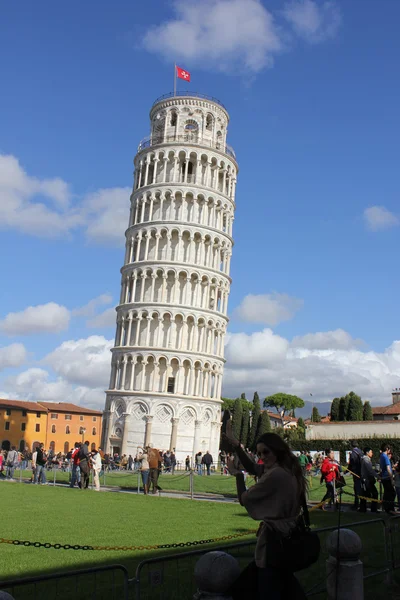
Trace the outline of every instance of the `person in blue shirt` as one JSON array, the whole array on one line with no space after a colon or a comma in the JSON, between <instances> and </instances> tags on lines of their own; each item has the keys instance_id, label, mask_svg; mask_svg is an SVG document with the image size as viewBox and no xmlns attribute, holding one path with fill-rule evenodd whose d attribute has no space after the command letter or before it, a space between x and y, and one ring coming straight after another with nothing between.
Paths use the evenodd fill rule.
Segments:
<instances>
[{"instance_id":1,"label":"person in blue shirt","mask_svg":"<svg viewBox=\"0 0 400 600\"><path fill-rule=\"evenodd\" d=\"M396 494L393 483L393 474L391 462L388 454L390 451L390 446L384 443L381 448L380 462L381 478L383 489L383 507L386 513L391 514L396 514L394 510L394 502Z\"/></svg>"}]
</instances>

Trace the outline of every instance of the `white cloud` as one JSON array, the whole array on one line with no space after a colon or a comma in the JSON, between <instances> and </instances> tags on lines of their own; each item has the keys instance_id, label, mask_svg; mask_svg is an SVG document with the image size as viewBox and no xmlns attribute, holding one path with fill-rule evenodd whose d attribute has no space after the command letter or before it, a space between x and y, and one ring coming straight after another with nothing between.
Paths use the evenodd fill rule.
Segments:
<instances>
[{"instance_id":1,"label":"white cloud","mask_svg":"<svg viewBox=\"0 0 400 600\"><path fill-rule=\"evenodd\" d=\"M68 328L70 317L70 313L68 309L53 302L42 305L28 307L22 311L8 314L0 323L0 330L7 335L27 335L39 333L57 333Z\"/></svg>"},{"instance_id":2,"label":"white cloud","mask_svg":"<svg viewBox=\"0 0 400 600\"><path fill-rule=\"evenodd\" d=\"M86 236L89 241L98 244L122 246L124 242L124 233L128 225L130 206L130 198L131 190L128 188L119 188L101 189L93 193L86 196L83 210L87 220Z\"/></svg>"},{"instance_id":3,"label":"white cloud","mask_svg":"<svg viewBox=\"0 0 400 600\"><path fill-rule=\"evenodd\" d=\"M287 295L289 294L273 292L274 293L256 295L250 294L245 297L233 313L233 317L239 320L246 322L268 324L266 325L274 326L283 321L290 320L294 315L303 305L303 300Z\"/></svg>"},{"instance_id":4,"label":"white cloud","mask_svg":"<svg viewBox=\"0 0 400 600\"><path fill-rule=\"evenodd\" d=\"M285 339L273 333L271 329L264 329L263 331L254 333L250 335L243 333L230 334L226 349L225 356L230 365L237 366L241 366L249 364L256 366L264 365L267 361L274 361L282 359L286 354L289 344Z\"/></svg>"},{"instance_id":5,"label":"white cloud","mask_svg":"<svg viewBox=\"0 0 400 600\"><path fill-rule=\"evenodd\" d=\"M372 231L376 231L385 230L400 224L400 220L398 216L391 212L383 206L373 206L364 210L364 219L367 229Z\"/></svg>"},{"instance_id":6,"label":"white cloud","mask_svg":"<svg viewBox=\"0 0 400 600\"><path fill-rule=\"evenodd\" d=\"M14 155L0 155L0 228L8 228L39 237L52 238L69 235L78 230L83 230L88 240L97 244L113 245L122 245L124 241L123 234L128 224L129 214L129 199L131 190L127 188L114 188L104 189L85 195L81 198L73 197L68 184L60 178L41 179L28 175Z\"/></svg>"},{"instance_id":7,"label":"white cloud","mask_svg":"<svg viewBox=\"0 0 400 600\"><path fill-rule=\"evenodd\" d=\"M11 397L14 399L49 402L68 402L93 408L100 409L104 408L105 395L103 389L88 388L84 386L75 387L67 381L60 377L52 381L49 371L39 368L31 368L15 376L9 377L3 382L6 391L0 393L0 397L4 398Z\"/></svg>"},{"instance_id":8,"label":"white cloud","mask_svg":"<svg viewBox=\"0 0 400 600\"><path fill-rule=\"evenodd\" d=\"M77 308L72 311L72 316L85 317L92 317L95 315L97 307L100 306L110 304L112 301L112 296L109 294L102 294L97 297L91 300L85 305L81 307Z\"/></svg>"},{"instance_id":9,"label":"white cloud","mask_svg":"<svg viewBox=\"0 0 400 600\"><path fill-rule=\"evenodd\" d=\"M156 53L169 60L177 60L209 70L253 75L265 68L273 66L275 56L288 48L288 43L293 34L312 43L321 42L335 35L341 23L341 14L336 3L329 0L319 3L313 0L295 0L287 4L283 10L277 10L275 17L266 7L261 0L204 0L200 3L195 0L173 0L172 5L174 17L160 24L149 28L143 37L143 47L149 51Z\"/></svg>"},{"instance_id":10,"label":"white cloud","mask_svg":"<svg viewBox=\"0 0 400 600\"><path fill-rule=\"evenodd\" d=\"M339 29L341 22L341 14L338 6L335 1L328 0L323 2L319 2L312 0L294 0L285 5L283 15L292 27L296 35L311 43L318 43L334 37Z\"/></svg>"},{"instance_id":11,"label":"white cloud","mask_svg":"<svg viewBox=\"0 0 400 600\"><path fill-rule=\"evenodd\" d=\"M57 375L62 377L71 383L90 388L101 388L104 390L108 386L111 367L111 356L110 349L114 346L114 341L105 339L103 336L91 336L84 339L66 341L45 357L42 362L46 365L50 365Z\"/></svg>"},{"instance_id":12,"label":"white cloud","mask_svg":"<svg viewBox=\"0 0 400 600\"><path fill-rule=\"evenodd\" d=\"M56 237L69 232L82 223L82 218L74 209L70 208L70 198L69 185L59 178L41 180L30 176L25 172L19 163L18 159L11 155L0 155L0 227L17 229L22 232L43 237Z\"/></svg>"},{"instance_id":13,"label":"white cloud","mask_svg":"<svg viewBox=\"0 0 400 600\"><path fill-rule=\"evenodd\" d=\"M184 60L192 65L197 64L220 71L231 71L235 69L255 73L272 64L274 55L281 50L283 45L272 15L263 5L260 0L204 0L200 3L195 0L174 0L173 7L176 17L158 26L150 28L145 34L143 42L146 49L161 54L164 58Z\"/></svg>"},{"instance_id":14,"label":"white cloud","mask_svg":"<svg viewBox=\"0 0 400 600\"><path fill-rule=\"evenodd\" d=\"M257 389L261 397L280 391L295 394L306 399L311 392L316 401L330 401L333 397L342 395L353 389L364 398L376 404L389 404L391 400L390 394L393 387L398 387L400 379L400 341L396 341L382 353L361 350L355 347L357 340L350 341L352 337L344 332L331 332L303 335L303 345L292 345L285 339L264 330L245 337L244 344L244 334L231 334L228 339L225 350L227 361L224 377L223 395L235 397L242 392L246 392L250 396ZM324 343L325 337L326 349L317 348ZM332 348L335 339L338 347ZM259 343L260 336L264 343ZM334 341L326 343L329 338Z\"/></svg>"},{"instance_id":15,"label":"white cloud","mask_svg":"<svg viewBox=\"0 0 400 600\"><path fill-rule=\"evenodd\" d=\"M116 311L113 307L106 310L102 313L96 316L87 322L87 326L91 328L101 328L115 326L116 322Z\"/></svg>"},{"instance_id":16,"label":"white cloud","mask_svg":"<svg viewBox=\"0 0 400 600\"><path fill-rule=\"evenodd\" d=\"M294 337L291 343L291 348L305 348L311 350L320 349L333 350L337 350L341 349L345 350L355 348L363 345L363 341L359 339L355 339L347 332L342 329L338 329L333 331L311 333L303 336L298 336Z\"/></svg>"},{"instance_id":17,"label":"white cloud","mask_svg":"<svg viewBox=\"0 0 400 600\"><path fill-rule=\"evenodd\" d=\"M14 343L7 346L0 347L0 371L7 368L12 367L18 367L22 365L26 359L26 350L23 344L18 343Z\"/></svg>"}]
</instances>

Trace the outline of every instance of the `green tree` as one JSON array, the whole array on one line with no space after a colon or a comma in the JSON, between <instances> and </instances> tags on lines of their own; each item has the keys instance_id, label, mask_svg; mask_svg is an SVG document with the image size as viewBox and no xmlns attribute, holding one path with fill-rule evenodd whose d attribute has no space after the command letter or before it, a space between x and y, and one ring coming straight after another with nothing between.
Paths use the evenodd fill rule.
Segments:
<instances>
[{"instance_id":1,"label":"green tree","mask_svg":"<svg viewBox=\"0 0 400 600\"><path fill-rule=\"evenodd\" d=\"M244 400L246 400L246 394L244 393L241 394L241 399Z\"/></svg>"},{"instance_id":2,"label":"green tree","mask_svg":"<svg viewBox=\"0 0 400 600\"><path fill-rule=\"evenodd\" d=\"M262 410L260 417L259 416L258 437L259 437L265 433L271 432L271 425L269 416L267 411L265 409L263 412Z\"/></svg>"},{"instance_id":3,"label":"green tree","mask_svg":"<svg viewBox=\"0 0 400 600\"><path fill-rule=\"evenodd\" d=\"M243 410L242 406L242 402L240 398L237 398L234 403L233 409L232 426L232 431L235 438L239 440L241 435L242 421Z\"/></svg>"},{"instance_id":4,"label":"green tree","mask_svg":"<svg viewBox=\"0 0 400 600\"><path fill-rule=\"evenodd\" d=\"M348 412L349 404L349 400L348 396L345 396L340 398L339 403L339 421L347 421Z\"/></svg>"},{"instance_id":5,"label":"green tree","mask_svg":"<svg viewBox=\"0 0 400 600\"><path fill-rule=\"evenodd\" d=\"M338 398L334 398L331 405L330 416L331 414L331 421L339 421L340 407L340 399Z\"/></svg>"},{"instance_id":6,"label":"green tree","mask_svg":"<svg viewBox=\"0 0 400 600\"><path fill-rule=\"evenodd\" d=\"M297 426L298 429L302 429L304 432L306 427L305 424L305 423L302 417L299 417L298 421Z\"/></svg>"},{"instance_id":7,"label":"green tree","mask_svg":"<svg viewBox=\"0 0 400 600\"><path fill-rule=\"evenodd\" d=\"M368 400L364 403L363 410L363 421L372 421L373 419L373 414L371 406Z\"/></svg>"},{"instance_id":8,"label":"green tree","mask_svg":"<svg viewBox=\"0 0 400 600\"><path fill-rule=\"evenodd\" d=\"M251 422L250 433L249 437L248 444L249 449L254 451L257 439L257 435L260 413L260 401L259 396L257 392L254 392L253 403L251 414Z\"/></svg>"},{"instance_id":9,"label":"green tree","mask_svg":"<svg viewBox=\"0 0 400 600\"><path fill-rule=\"evenodd\" d=\"M264 399L264 408L274 408L278 411L282 418L282 420L286 412L295 410L296 408L300 408L304 407L304 401L300 398L296 396L284 393L277 393Z\"/></svg>"},{"instance_id":10,"label":"green tree","mask_svg":"<svg viewBox=\"0 0 400 600\"><path fill-rule=\"evenodd\" d=\"M240 438L239 438L241 442L246 449L248 447L249 429L250 416L250 412L247 401L246 404L242 403L242 418Z\"/></svg>"},{"instance_id":11,"label":"green tree","mask_svg":"<svg viewBox=\"0 0 400 600\"><path fill-rule=\"evenodd\" d=\"M314 406L312 410L312 416L311 418L312 422L321 422L321 417L317 407Z\"/></svg>"},{"instance_id":12,"label":"green tree","mask_svg":"<svg viewBox=\"0 0 400 600\"><path fill-rule=\"evenodd\" d=\"M348 398L348 402L347 421L359 421L363 420L363 405L360 396L351 391L346 397Z\"/></svg>"},{"instance_id":13,"label":"green tree","mask_svg":"<svg viewBox=\"0 0 400 600\"><path fill-rule=\"evenodd\" d=\"M301 416L298 420L297 424L297 428L293 428L293 432L296 432L296 439L305 439L305 432L306 428L305 423L302 417Z\"/></svg>"}]
</instances>

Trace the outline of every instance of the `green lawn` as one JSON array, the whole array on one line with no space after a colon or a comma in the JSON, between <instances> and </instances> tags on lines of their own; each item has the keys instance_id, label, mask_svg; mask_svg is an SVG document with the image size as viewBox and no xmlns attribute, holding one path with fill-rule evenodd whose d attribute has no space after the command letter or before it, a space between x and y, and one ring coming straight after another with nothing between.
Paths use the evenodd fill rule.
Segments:
<instances>
[{"instance_id":1,"label":"green lawn","mask_svg":"<svg viewBox=\"0 0 400 600\"><path fill-rule=\"evenodd\" d=\"M222 476L218 474L212 474L210 477L193 474L193 480L195 493L211 493L220 494L228 496L236 496L236 489L235 478L230 476ZM123 489L137 489L138 485L138 474L125 471L114 471L105 474L101 479L101 485L113 487L120 487ZM188 473L176 471L174 475L166 474L161 475L159 479L160 486L166 491L180 491L189 492L190 488L190 479ZM320 485L320 477L313 477L309 479L309 499L312 501L320 501L325 493L326 488L324 484ZM54 475L57 483L63 483L67 484L69 480L69 473L59 471L47 473L49 483L54 481ZM353 483L351 477L346 477L346 490L353 492ZM26 471L22 473L22 478L26 479L30 478L30 472ZM343 494L343 502L351 502L352 498ZM253 477L247 477L247 485L253 484ZM19 473L17 473L15 478L19 479ZM141 480L139 475L139 482L141 485Z\"/></svg>"},{"instance_id":2,"label":"green lawn","mask_svg":"<svg viewBox=\"0 0 400 600\"><path fill-rule=\"evenodd\" d=\"M6 538L65 544L94 545L143 545L176 543L207 539L255 529L257 525L238 504L216 503L119 493L101 493L58 487L0 482L0 496L2 509L1 536ZM17 576L59 571L95 565L122 564L127 566L131 578L139 561L147 558L185 551L181 549L126 552L57 550L0 544L0 561L1 579ZM378 524L357 529L363 541L366 570L381 566L384 557L382 527ZM190 588L196 558L177 560L167 566L170 587L186 578ZM324 578L326 553L322 552L320 563L300 577L308 589ZM336 513L311 512L313 527L335 526L337 517ZM154 589L148 588L148 596L143 589L143 598L179 598L162 591L158 597ZM358 520L356 514L342 514L342 523ZM246 549L242 564L250 562L252 549ZM24 600L33 597L29 595L14 595L19 600ZM254 533L242 539L254 542ZM150 575L145 570L144 578L148 585ZM371 583L375 600L379 597ZM199 478L206 482L213 478ZM80 597L75 589L74 598ZM190 597L186 591L182 598ZM46 587L46 597L50 597Z\"/></svg>"}]
</instances>

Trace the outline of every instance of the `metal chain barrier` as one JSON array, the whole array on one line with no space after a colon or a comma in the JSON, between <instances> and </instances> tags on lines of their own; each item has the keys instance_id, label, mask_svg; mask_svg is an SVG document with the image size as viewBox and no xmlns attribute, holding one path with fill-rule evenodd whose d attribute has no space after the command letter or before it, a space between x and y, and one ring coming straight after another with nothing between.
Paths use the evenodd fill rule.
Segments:
<instances>
[{"instance_id":1,"label":"metal chain barrier","mask_svg":"<svg viewBox=\"0 0 400 600\"><path fill-rule=\"evenodd\" d=\"M227 541L255 534L258 530L250 530L240 533L232 534L210 539L168 544L147 545L133 546L102 546L82 545L58 544L35 542L24 540L13 540L5 538L0 538L0 544L50 549L74 550L103 551L131 551L156 550L174 548L183 548L202 545L211 544L223 541Z\"/></svg>"}]
</instances>

